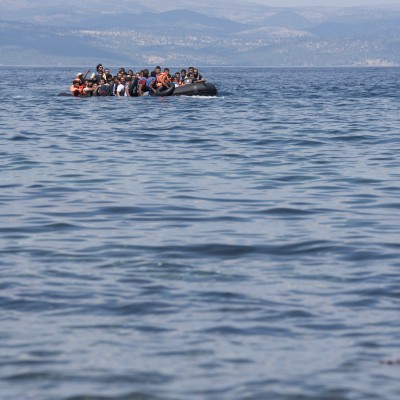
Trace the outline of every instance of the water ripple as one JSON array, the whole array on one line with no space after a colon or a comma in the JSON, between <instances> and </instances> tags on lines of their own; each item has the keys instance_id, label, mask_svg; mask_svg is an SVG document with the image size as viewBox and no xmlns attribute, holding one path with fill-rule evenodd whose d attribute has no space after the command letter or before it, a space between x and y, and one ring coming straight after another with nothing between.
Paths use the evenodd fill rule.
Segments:
<instances>
[{"instance_id":1,"label":"water ripple","mask_svg":"<svg viewBox=\"0 0 400 400\"><path fill-rule=\"evenodd\" d=\"M146 399L150 400L217 399L336 400L399 399L397 364L381 360L399 360L399 211L400 206L399 163L399 69L346 69L204 68L203 73L218 86L220 95L214 98L78 99L53 95L68 89L59 85L76 72L74 68L20 68L1 67L3 80L17 82L27 90L16 96L14 86L4 86L1 92L0 183L0 354L0 394L10 400Z\"/></svg>"}]
</instances>

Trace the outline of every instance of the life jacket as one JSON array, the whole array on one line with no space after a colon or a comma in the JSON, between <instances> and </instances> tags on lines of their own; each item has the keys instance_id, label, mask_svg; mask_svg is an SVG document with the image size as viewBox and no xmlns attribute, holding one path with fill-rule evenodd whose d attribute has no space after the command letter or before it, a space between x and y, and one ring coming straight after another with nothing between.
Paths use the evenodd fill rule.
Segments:
<instances>
[{"instance_id":1,"label":"life jacket","mask_svg":"<svg viewBox=\"0 0 400 400\"><path fill-rule=\"evenodd\" d=\"M157 87L159 87L163 85L163 82L167 83L170 82L170 79L167 73L163 72L159 74L158 73L157 80Z\"/></svg>"},{"instance_id":2,"label":"life jacket","mask_svg":"<svg viewBox=\"0 0 400 400\"><path fill-rule=\"evenodd\" d=\"M75 87L73 83L70 87L71 94L78 97L82 95L83 88L84 87L80 85L79 87Z\"/></svg>"}]
</instances>

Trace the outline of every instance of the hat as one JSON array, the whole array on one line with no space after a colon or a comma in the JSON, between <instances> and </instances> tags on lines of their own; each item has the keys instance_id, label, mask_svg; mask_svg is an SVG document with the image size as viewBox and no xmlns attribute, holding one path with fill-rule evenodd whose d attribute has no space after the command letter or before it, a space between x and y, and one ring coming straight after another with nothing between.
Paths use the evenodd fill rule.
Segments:
<instances>
[{"instance_id":1,"label":"hat","mask_svg":"<svg viewBox=\"0 0 400 400\"><path fill-rule=\"evenodd\" d=\"M83 75L83 73L79 73L75 75L77 76L75 77L78 77L82 75Z\"/></svg>"}]
</instances>

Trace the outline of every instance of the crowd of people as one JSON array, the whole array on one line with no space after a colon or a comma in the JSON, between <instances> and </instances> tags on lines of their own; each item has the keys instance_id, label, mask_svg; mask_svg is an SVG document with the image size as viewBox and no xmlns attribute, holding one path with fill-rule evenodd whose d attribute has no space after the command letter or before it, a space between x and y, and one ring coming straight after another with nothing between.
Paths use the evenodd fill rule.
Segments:
<instances>
[{"instance_id":1,"label":"crowd of people","mask_svg":"<svg viewBox=\"0 0 400 400\"><path fill-rule=\"evenodd\" d=\"M168 67L162 71L159 65L152 71L145 69L135 73L131 70L125 71L125 68L120 68L115 76L112 75L109 68L103 68L103 64L98 64L95 71L88 77L90 69L83 73L78 73L72 83L70 90L72 95L80 97L103 96L130 96L134 97L141 96L154 95L161 90L168 90L171 85L178 86L186 85L198 82L205 82L205 80L200 74L197 68L191 67L182 70L171 75Z\"/></svg>"}]
</instances>

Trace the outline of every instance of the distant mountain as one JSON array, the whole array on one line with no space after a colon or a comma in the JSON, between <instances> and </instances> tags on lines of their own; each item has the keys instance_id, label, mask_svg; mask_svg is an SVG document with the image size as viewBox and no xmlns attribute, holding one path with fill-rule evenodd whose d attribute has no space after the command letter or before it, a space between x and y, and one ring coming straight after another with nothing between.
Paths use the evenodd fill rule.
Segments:
<instances>
[{"instance_id":1,"label":"distant mountain","mask_svg":"<svg viewBox=\"0 0 400 400\"><path fill-rule=\"evenodd\" d=\"M230 0L228 6L226 0L205 0L194 2L189 2L186 0L175 0L171 3L164 0L153 0L150 2L146 0L120 0L116 3L108 3L103 0L70 0L63 2L52 0L1 0L1 18L5 20L22 20L26 21L60 25L72 22L90 18L94 19L102 15L107 16L126 14L137 14L145 12L162 13L168 11L185 9L203 14L212 17L229 19L234 21L245 22L254 18L261 18L270 7L263 6L252 1Z\"/></svg>"},{"instance_id":2,"label":"distant mountain","mask_svg":"<svg viewBox=\"0 0 400 400\"><path fill-rule=\"evenodd\" d=\"M224 16L221 3L205 0L195 8L170 10L171 3L163 3L159 0L148 3L141 1L120 0L117 7L104 8L104 3L97 0L71 0L66 4L47 0L21 0L17 1L3 0L5 4L0 23L0 65L95 65L99 62L109 65L126 65L134 66L158 64L172 66L196 65L301 66L395 65L400 65L400 7L383 8L325 8L317 7L295 8L276 8L251 5L234 0ZM153 11L157 4L161 6L159 12ZM177 5L182 4L182 0L176 0Z\"/></svg>"},{"instance_id":3,"label":"distant mountain","mask_svg":"<svg viewBox=\"0 0 400 400\"><path fill-rule=\"evenodd\" d=\"M122 57L117 49L113 50L109 50L104 48L100 51L97 42L92 42L87 36L77 35L59 28L39 25L4 21L0 21L0 65L29 65L33 64L40 65L57 65L68 63L71 65L79 65L83 62L97 60L101 57L102 59L120 61L126 61L128 57Z\"/></svg>"},{"instance_id":4,"label":"distant mountain","mask_svg":"<svg viewBox=\"0 0 400 400\"><path fill-rule=\"evenodd\" d=\"M394 40L396 41L400 39L400 17L396 18L391 18L371 20L365 22L359 23L329 22L325 22L308 29L309 32L321 38L327 39L334 38L346 38L376 40Z\"/></svg>"},{"instance_id":5,"label":"distant mountain","mask_svg":"<svg viewBox=\"0 0 400 400\"><path fill-rule=\"evenodd\" d=\"M174 10L160 13L147 12L143 12L136 14L125 13L121 14L105 15L100 15L95 18L88 18L84 19L77 24L72 24L72 27L80 28L83 26L87 29L126 29L148 31L155 33L165 34L167 32L175 31L179 29L182 34L189 34L192 32L207 32L210 34L228 34L240 31L246 29L246 25L226 19L211 17L197 12L186 10Z\"/></svg>"},{"instance_id":6,"label":"distant mountain","mask_svg":"<svg viewBox=\"0 0 400 400\"><path fill-rule=\"evenodd\" d=\"M304 30L313 26L314 24L313 22L301 15L293 11L289 10L284 10L270 16L257 23L257 25L283 27L291 29L300 30Z\"/></svg>"}]
</instances>

